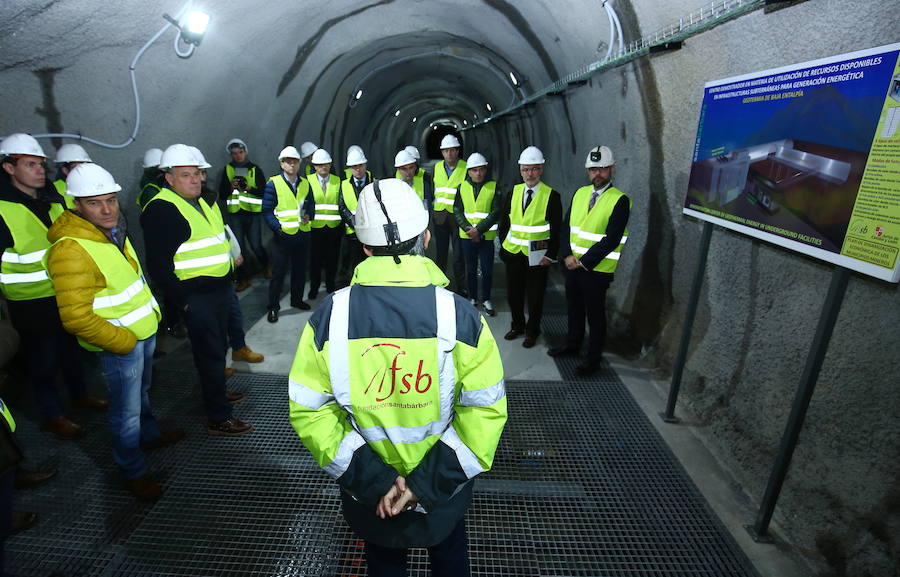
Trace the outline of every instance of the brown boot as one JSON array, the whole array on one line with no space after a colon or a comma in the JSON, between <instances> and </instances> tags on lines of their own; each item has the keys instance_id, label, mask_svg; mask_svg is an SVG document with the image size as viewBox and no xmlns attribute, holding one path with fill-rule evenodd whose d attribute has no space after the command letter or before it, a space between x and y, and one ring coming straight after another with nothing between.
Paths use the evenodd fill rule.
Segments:
<instances>
[{"instance_id":1,"label":"brown boot","mask_svg":"<svg viewBox=\"0 0 900 577\"><path fill-rule=\"evenodd\" d=\"M230 367L226 367L224 370L224 374L226 379L231 377L234 373L234 369Z\"/></svg>"},{"instance_id":2,"label":"brown boot","mask_svg":"<svg viewBox=\"0 0 900 577\"><path fill-rule=\"evenodd\" d=\"M236 292L242 292L247 289L251 286L251 284L249 280L241 280L236 282L235 288Z\"/></svg>"},{"instance_id":3,"label":"brown boot","mask_svg":"<svg viewBox=\"0 0 900 577\"><path fill-rule=\"evenodd\" d=\"M45 469L30 470L19 467L15 473L14 482L14 488L19 490L33 488L39 486L52 478L58 473L58 469L54 467L50 467Z\"/></svg>"},{"instance_id":4,"label":"brown boot","mask_svg":"<svg viewBox=\"0 0 900 577\"><path fill-rule=\"evenodd\" d=\"M53 434L62 439L74 439L82 436L85 432L84 428L70 420L64 416L60 416L56 418L45 420L41 427L43 431Z\"/></svg>"},{"instance_id":5,"label":"brown boot","mask_svg":"<svg viewBox=\"0 0 900 577\"><path fill-rule=\"evenodd\" d=\"M232 352L232 361L244 361L250 363L261 363L264 359L264 355L252 351L246 344L245 346Z\"/></svg>"},{"instance_id":6,"label":"brown boot","mask_svg":"<svg viewBox=\"0 0 900 577\"><path fill-rule=\"evenodd\" d=\"M148 472L135 479L130 479L125 481L125 485L129 490L137 499L145 501L154 501L160 498L163 492L162 486L157 482L151 479Z\"/></svg>"}]
</instances>

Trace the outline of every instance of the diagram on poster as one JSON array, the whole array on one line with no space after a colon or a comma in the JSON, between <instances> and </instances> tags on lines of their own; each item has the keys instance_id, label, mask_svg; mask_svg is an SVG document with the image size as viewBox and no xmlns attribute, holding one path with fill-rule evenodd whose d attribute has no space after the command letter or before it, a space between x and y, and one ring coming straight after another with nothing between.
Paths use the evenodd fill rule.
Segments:
<instances>
[{"instance_id":1,"label":"diagram on poster","mask_svg":"<svg viewBox=\"0 0 900 577\"><path fill-rule=\"evenodd\" d=\"M900 43L848 54L706 83L683 213L894 283L900 280L900 51Z\"/></svg>"}]
</instances>

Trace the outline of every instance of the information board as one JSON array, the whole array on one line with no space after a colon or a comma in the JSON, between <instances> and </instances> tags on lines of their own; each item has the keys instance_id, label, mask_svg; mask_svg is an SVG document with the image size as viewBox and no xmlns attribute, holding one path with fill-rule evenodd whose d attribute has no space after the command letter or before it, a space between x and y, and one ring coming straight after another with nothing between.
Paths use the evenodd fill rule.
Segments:
<instances>
[{"instance_id":1,"label":"information board","mask_svg":"<svg viewBox=\"0 0 900 577\"><path fill-rule=\"evenodd\" d=\"M683 213L890 282L900 281L900 66L900 43L706 83Z\"/></svg>"}]
</instances>

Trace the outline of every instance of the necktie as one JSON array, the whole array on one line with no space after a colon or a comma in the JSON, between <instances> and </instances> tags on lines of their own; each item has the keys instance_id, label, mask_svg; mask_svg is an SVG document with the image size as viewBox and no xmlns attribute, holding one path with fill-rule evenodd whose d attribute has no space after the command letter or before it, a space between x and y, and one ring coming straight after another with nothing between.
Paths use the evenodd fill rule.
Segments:
<instances>
[{"instance_id":1,"label":"necktie","mask_svg":"<svg viewBox=\"0 0 900 577\"><path fill-rule=\"evenodd\" d=\"M531 202L532 201L533 191L532 189L527 189L526 192L525 199L523 207L523 212L525 211Z\"/></svg>"},{"instance_id":2,"label":"necktie","mask_svg":"<svg viewBox=\"0 0 900 577\"><path fill-rule=\"evenodd\" d=\"M320 181L321 188L323 192L326 190L326 184L327 180L325 178L321 178Z\"/></svg>"},{"instance_id":3,"label":"necktie","mask_svg":"<svg viewBox=\"0 0 900 577\"><path fill-rule=\"evenodd\" d=\"M592 193L589 203L588 211L590 211L594 206L599 196L599 194L595 189Z\"/></svg>"}]
</instances>

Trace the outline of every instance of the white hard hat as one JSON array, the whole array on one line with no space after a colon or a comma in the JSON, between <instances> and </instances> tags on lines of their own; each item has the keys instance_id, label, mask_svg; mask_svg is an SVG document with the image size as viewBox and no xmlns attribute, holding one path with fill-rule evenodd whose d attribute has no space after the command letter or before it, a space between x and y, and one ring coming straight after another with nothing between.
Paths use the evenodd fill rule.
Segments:
<instances>
[{"instance_id":1,"label":"white hard hat","mask_svg":"<svg viewBox=\"0 0 900 577\"><path fill-rule=\"evenodd\" d=\"M61 145L57 153L55 160L56 164L64 164L72 162L93 162L89 155L82 146L72 143Z\"/></svg>"},{"instance_id":2,"label":"white hard hat","mask_svg":"<svg viewBox=\"0 0 900 577\"><path fill-rule=\"evenodd\" d=\"M466 161L466 165L467 169L475 168L480 167L487 166L488 164L487 160L482 154L475 152L470 155Z\"/></svg>"},{"instance_id":3,"label":"white hard hat","mask_svg":"<svg viewBox=\"0 0 900 577\"><path fill-rule=\"evenodd\" d=\"M418 150L415 146L410 145L406 147L405 146L405 150L416 160L420 160L420 154Z\"/></svg>"},{"instance_id":4,"label":"white hard hat","mask_svg":"<svg viewBox=\"0 0 900 577\"><path fill-rule=\"evenodd\" d=\"M352 146L348 148L347 155L347 166L354 166L362 164L367 163L367 159L362 148L356 145L352 145Z\"/></svg>"},{"instance_id":5,"label":"white hard hat","mask_svg":"<svg viewBox=\"0 0 900 577\"><path fill-rule=\"evenodd\" d=\"M311 142L307 141L302 143L300 149L301 154L305 158L313 154L318 148L318 146Z\"/></svg>"},{"instance_id":6,"label":"white hard hat","mask_svg":"<svg viewBox=\"0 0 900 577\"><path fill-rule=\"evenodd\" d=\"M97 196L122 191L121 186L115 182L113 176L99 165L91 163L77 165L67 176L67 186L66 195L79 198Z\"/></svg>"},{"instance_id":7,"label":"white hard hat","mask_svg":"<svg viewBox=\"0 0 900 577\"><path fill-rule=\"evenodd\" d=\"M416 163L416 159L405 149L398 152L395 156L394 168L398 168L410 164Z\"/></svg>"},{"instance_id":8,"label":"white hard hat","mask_svg":"<svg viewBox=\"0 0 900 577\"><path fill-rule=\"evenodd\" d=\"M0 144L0 156L15 155L26 155L46 158L46 155L41 147L35 138L28 134L20 133L15 133L4 138Z\"/></svg>"},{"instance_id":9,"label":"white hard hat","mask_svg":"<svg viewBox=\"0 0 900 577\"><path fill-rule=\"evenodd\" d=\"M198 168L203 169L208 169L212 167L206 160L204 156L200 150L196 147L192 146L187 146L194 154L198 162Z\"/></svg>"},{"instance_id":10,"label":"white hard hat","mask_svg":"<svg viewBox=\"0 0 900 577\"><path fill-rule=\"evenodd\" d=\"M446 134L442 139L440 145L440 149L455 148L461 146L460 142L456 136L452 134Z\"/></svg>"},{"instance_id":11,"label":"white hard hat","mask_svg":"<svg viewBox=\"0 0 900 577\"><path fill-rule=\"evenodd\" d=\"M144 155L143 164L143 168L158 167L163 153L162 149L156 148L151 148L146 151Z\"/></svg>"},{"instance_id":12,"label":"white hard hat","mask_svg":"<svg viewBox=\"0 0 900 577\"><path fill-rule=\"evenodd\" d=\"M545 159L541 150L534 146L527 146L522 152L518 160L518 165L528 165L543 164L545 163Z\"/></svg>"},{"instance_id":13,"label":"white hard hat","mask_svg":"<svg viewBox=\"0 0 900 577\"><path fill-rule=\"evenodd\" d=\"M291 158L295 159L300 160L301 158L300 154L294 146L289 145L283 148L279 154L278 157L279 162L286 158Z\"/></svg>"},{"instance_id":14,"label":"white hard hat","mask_svg":"<svg viewBox=\"0 0 900 577\"><path fill-rule=\"evenodd\" d=\"M391 246L416 237L427 228L429 216L421 200L413 189L400 179L392 178L376 181L366 186L361 192L359 197L354 226L358 239L362 244L372 247Z\"/></svg>"},{"instance_id":15,"label":"white hard hat","mask_svg":"<svg viewBox=\"0 0 900 577\"><path fill-rule=\"evenodd\" d=\"M200 167L201 163L194 152L186 144L172 144L163 153L160 161L159 168L163 170L168 170L176 166L191 166Z\"/></svg>"},{"instance_id":16,"label":"white hard hat","mask_svg":"<svg viewBox=\"0 0 900 577\"><path fill-rule=\"evenodd\" d=\"M236 145L242 148L246 151L248 150L247 146L245 142L238 138L233 138L227 143L226 148L226 153L231 155L232 148Z\"/></svg>"},{"instance_id":17,"label":"white hard hat","mask_svg":"<svg viewBox=\"0 0 900 577\"><path fill-rule=\"evenodd\" d=\"M312 158L312 164L325 164L332 163L333 161L331 156L326 150L319 148L313 153Z\"/></svg>"},{"instance_id":18,"label":"white hard hat","mask_svg":"<svg viewBox=\"0 0 900 577\"><path fill-rule=\"evenodd\" d=\"M615 162L613 154L610 148L606 146L599 146L590 150L585 162L585 168L601 168L613 166Z\"/></svg>"}]
</instances>

